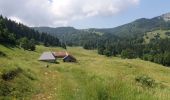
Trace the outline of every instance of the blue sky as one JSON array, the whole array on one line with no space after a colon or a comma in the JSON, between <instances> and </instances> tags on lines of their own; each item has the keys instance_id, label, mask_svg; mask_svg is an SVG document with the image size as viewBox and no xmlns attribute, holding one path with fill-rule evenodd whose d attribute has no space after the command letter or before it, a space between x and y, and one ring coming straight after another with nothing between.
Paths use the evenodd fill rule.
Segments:
<instances>
[{"instance_id":1,"label":"blue sky","mask_svg":"<svg viewBox=\"0 0 170 100\"><path fill-rule=\"evenodd\" d=\"M82 29L89 28L110 28L125 24L133 21L140 18L150 18L154 17L170 12L170 0L116 0L0 0L0 14L18 22L20 22L24 24L32 27L37 26L35 27L42 26L59 27L68 26L72 26L76 28Z\"/></svg>"},{"instance_id":2,"label":"blue sky","mask_svg":"<svg viewBox=\"0 0 170 100\"><path fill-rule=\"evenodd\" d=\"M120 14L115 15L111 17L105 18L95 18L97 17L87 19L85 20L74 22L70 25L77 27L78 28L90 27L99 28L107 28L114 27L128 23L140 18L152 18L163 14L166 13L170 12L170 0L141 0L139 4L139 5L136 6L119 13Z\"/></svg>"}]
</instances>

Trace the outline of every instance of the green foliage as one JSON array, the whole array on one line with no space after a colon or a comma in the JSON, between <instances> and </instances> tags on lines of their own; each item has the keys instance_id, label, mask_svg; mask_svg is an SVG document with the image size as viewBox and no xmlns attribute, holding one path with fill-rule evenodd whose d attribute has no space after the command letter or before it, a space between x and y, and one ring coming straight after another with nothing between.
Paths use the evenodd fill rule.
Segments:
<instances>
[{"instance_id":1,"label":"green foliage","mask_svg":"<svg viewBox=\"0 0 170 100\"><path fill-rule=\"evenodd\" d=\"M22 69L20 68L16 68L18 69L11 70L7 72L4 72L2 75L2 79L6 81L14 79L18 74L22 72Z\"/></svg>"},{"instance_id":2,"label":"green foliage","mask_svg":"<svg viewBox=\"0 0 170 100\"><path fill-rule=\"evenodd\" d=\"M47 44L50 46L60 46L60 42L58 38L56 37L54 37L46 33L40 33L24 25L19 23L19 24L9 19L5 18L4 19L1 15L0 20L0 42L1 44L16 45L16 42L20 39L25 37L30 40L32 39L35 40L30 42L38 42L42 43ZM34 50L35 49L34 46L31 46L31 50ZM33 44L35 43L30 43Z\"/></svg>"},{"instance_id":3,"label":"green foliage","mask_svg":"<svg viewBox=\"0 0 170 100\"><path fill-rule=\"evenodd\" d=\"M1 51L0 52L0 57L5 57L7 55Z\"/></svg>"},{"instance_id":4,"label":"green foliage","mask_svg":"<svg viewBox=\"0 0 170 100\"><path fill-rule=\"evenodd\" d=\"M164 65L169 66L168 62L170 62L167 60L166 63L165 65L165 60L169 58L167 57L166 56L170 50L170 40L169 38L161 39L155 39L151 41L147 44L144 44L142 39L138 38L139 37L134 38L126 37L128 38L123 38L117 37L111 34L105 34L100 38L99 42L100 41L98 45L98 54L109 56L112 56L121 55L122 58L126 58L130 59L139 57L140 58L144 60L151 61L160 64Z\"/></svg>"},{"instance_id":5,"label":"green foliage","mask_svg":"<svg viewBox=\"0 0 170 100\"><path fill-rule=\"evenodd\" d=\"M162 54L156 54L153 58L153 62L160 64L164 64L164 55Z\"/></svg>"},{"instance_id":6,"label":"green foliage","mask_svg":"<svg viewBox=\"0 0 170 100\"><path fill-rule=\"evenodd\" d=\"M163 60L164 63L163 64L167 66L170 66L170 52L166 52L164 55L164 62Z\"/></svg>"},{"instance_id":7,"label":"green foliage","mask_svg":"<svg viewBox=\"0 0 170 100\"><path fill-rule=\"evenodd\" d=\"M153 55L149 54L144 54L143 56L143 60L150 61L154 61L153 58L154 60Z\"/></svg>"},{"instance_id":8,"label":"green foliage","mask_svg":"<svg viewBox=\"0 0 170 100\"><path fill-rule=\"evenodd\" d=\"M61 43L61 47L65 49L67 49L67 47L65 43Z\"/></svg>"},{"instance_id":9,"label":"green foliage","mask_svg":"<svg viewBox=\"0 0 170 100\"><path fill-rule=\"evenodd\" d=\"M24 50L28 50L29 48L29 40L25 37L23 38L21 38L20 41L20 47L24 49Z\"/></svg>"},{"instance_id":10,"label":"green foliage","mask_svg":"<svg viewBox=\"0 0 170 100\"><path fill-rule=\"evenodd\" d=\"M0 79L0 98L4 98L3 99L7 98L11 99L9 98L21 99L25 98L30 95L36 91L36 87L33 87L33 83L31 82L34 81L30 78L28 77L33 77L28 72L20 68L13 68L11 69L5 69L2 74L2 79Z\"/></svg>"},{"instance_id":11,"label":"green foliage","mask_svg":"<svg viewBox=\"0 0 170 100\"><path fill-rule=\"evenodd\" d=\"M154 79L153 79L150 77L146 75L140 75L142 76L137 76L135 79L136 81L140 83L144 86L151 88L155 87L157 84Z\"/></svg>"},{"instance_id":12,"label":"green foliage","mask_svg":"<svg viewBox=\"0 0 170 100\"><path fill-rule=\"evenodd\" d=\"M103 54L107 56L108 57L112 56L112 52L106 49L107 50L104 50Z\"/></svg>"},{"instance_id":13,"label":"green foliage","mask_svg":"<svg viewBox=\"0 0 170 100\"><path fill-rule=\"evenodd\" d=\"M20 43L20 47L24 49L25 50L29 50L33 51L37 48L35 48L36 43L35 45L35 41L36 40L32 39L29 41L25 36L23 39L22 37L19 41Z\"/></svg>"},{"instance_id":14,"label":"green foliage","mask_svg":"<svg viewBox=\"0 0 170 100\"><path fill-rule=\"evenodd\" d=\"M98 48L98 54L104 55L104 53L105 47L103 45L99 45L101 46L98 46L97 50Z\"/></svg>"},{"instance_id":15,"label":"green foliage","mask_svg":"<svg viewBox=\"0 0 170 100\"><path fill-rule=\"evenodd\" d=\"M60 40L64 43L69 46L82 46L86 49L96 49L98 44L98 40L101 36L101 34L99 34L99 33L87 30L79 30L72 27L60 27L56 28L44 27L35 27L34 29L39 31L40 32L45 32L51 34L51 35L59 37Z\"/></svg>"},{"instance_id":16,"label":"green foliage","mask_svg":"<svg viewBox=\"0 0 170 100\"><path fill-rule=\"evenodd\" d=\"M121 53L121 58L125 59L126 58L131 59L135 58L135 56L134 51L133 51L129 49L125 49L127 50L123 50Z\"/></svg>"},{"instance_id":17,"label":"green foliage","mask_svg":"<svg viewBox=\"0 0 170 100\"><path fill-rule=\"evenodd\" d=\"M166 35L170 36L170 32L165 32Z\"/></svg>"},{"instance_id":18,"label":"green foliage","mask_svg":"<svg viewBox=\"0 0 170 100\"><path fill-rule=\"evenodd\" d=\"M15 44L16 40L16 38L14 34L9 32L7 29L2 29L4 28L1 29L0 27L0 42L4 44L7 43L11 44ZM1 23L0 22L0 24L1 24Z\"/></svg>"},{"instance_id":19,"label":"green foliage","mask_svg":"<svg viewBox=\"0 0 170 100\"><path fill-rule=\"evenodd\" d=\"M32 38L29 42L29 47L31 51L34 51L36 48L36 41L33 39Z\"/></svg>"},{"instance_id":20,"label":"green foliage","mask_svg":"<svg viewBox=\"0 0 170 100\"><path fill-rule=\"evenodd\" d=\"M0 88L0 96L9 96L13 89L10 87L12 87L10 83L6 82L1 80L0 83L1 83Z\"/></svg>"}]
</instances>

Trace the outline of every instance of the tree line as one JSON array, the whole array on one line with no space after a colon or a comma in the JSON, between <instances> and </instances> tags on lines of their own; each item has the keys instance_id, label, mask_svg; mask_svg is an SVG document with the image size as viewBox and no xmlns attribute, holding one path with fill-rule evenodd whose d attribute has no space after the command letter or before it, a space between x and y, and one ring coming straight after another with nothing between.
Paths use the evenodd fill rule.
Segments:
<instances>
[{"instance_id":1,"label":"tree line","mask_svg":"<svg viewBox=\"0 0 170 100\"><path fill-rule=\"evenodd\" d=\"M102 55L111 56L116 56L120 55L122 57L120 58L127 59L140 58L144 60L153 62L167 66L170 66L170 39L168 38L163 39L159 38L152 39L148 44L145 44L144 41L143 36L138 36L123 38L118 37L111 34L105 34L104 36L100 38L98 42L99 42L97 46L98 53Z\"/></svg>"}]
</instances>

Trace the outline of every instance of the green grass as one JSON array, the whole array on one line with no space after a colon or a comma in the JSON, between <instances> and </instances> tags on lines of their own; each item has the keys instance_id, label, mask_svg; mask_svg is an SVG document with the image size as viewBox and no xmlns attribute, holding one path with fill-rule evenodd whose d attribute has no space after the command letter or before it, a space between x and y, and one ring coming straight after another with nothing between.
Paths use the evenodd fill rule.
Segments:
<instances>
[{"instance_id":1,"label":"green grass","mask_svg":"<svg viewBox=\"0 0 170 100\"><path fill-rule=\"evenodd\" d=\"M155 31L149 32L148 31L144 37L145 43L149 43L151 39L155 39L155 37L158 33L160 37L160 38L165 39L166 38L170 38L170 36L169 36L164 33L169 32L170 32L170 30L157 30Z\"/></svg>"},{"instance_id":2,"label":"green grass","mask_svg":"<svg viewBox=\"0 0 170 100\"><path fill-rule=\"evenodd\" d=\"M5 96L0 95L0 99L15 99L50 100L170 100L170 68L164 67L164 66L141 60L137 59L133 59L131 60L118 58L116 57L108 58L104 56L98 55L96 51L89 50L85 50L80 47L69 47L68 52L75 56L78 60L78 63L65 63L60 59L58 60L59 64L55 64L49 63L49 69L44 66L48 63L40 62L37 60L43 51L57 51L64 50L61 48L57 48L38 46L36 52L27 51L17 48L8 48L0 45L0 51L6 54L6 56L0 57L0 74L1 76L5 73L18 68L22 68L22 71L14 77L14 79L6 81L0 78L0 93L9 89L5 87L9 87L13 89ZM153 87L149 87L142 84L136 80L136 76L137 77L142 75L147 76L152 79L153 79L156 84L160 84ZM145 81L148 82L148 80Z\"/></svg>"}]
</instances>

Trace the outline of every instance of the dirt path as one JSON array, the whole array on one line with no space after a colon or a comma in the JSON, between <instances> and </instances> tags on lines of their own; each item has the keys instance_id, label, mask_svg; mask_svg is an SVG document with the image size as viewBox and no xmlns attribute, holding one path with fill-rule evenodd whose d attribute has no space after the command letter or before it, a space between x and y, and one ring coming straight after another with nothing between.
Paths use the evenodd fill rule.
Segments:
<instances>
[{"instance_id":1,"label":"dirt path","mask_svg":"<svg viewBox=\"0 0 170 100\"><path fill-rule=\"evenodd\" d=\"M55 92L56 91L57 81L59 81L60 77L59 79L59 73L57 71L43 70L42 69L42 73L41 71L43 77L42 78L41 80L40 78L40 83L37 85L41 88L40 89L39 93L33 96L32 99L33 100L54 100L55 97L55 100L56 100L57 96Z\"/></svg>"}]
</instances>

